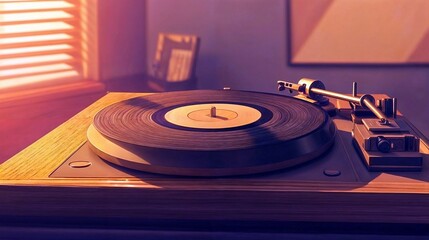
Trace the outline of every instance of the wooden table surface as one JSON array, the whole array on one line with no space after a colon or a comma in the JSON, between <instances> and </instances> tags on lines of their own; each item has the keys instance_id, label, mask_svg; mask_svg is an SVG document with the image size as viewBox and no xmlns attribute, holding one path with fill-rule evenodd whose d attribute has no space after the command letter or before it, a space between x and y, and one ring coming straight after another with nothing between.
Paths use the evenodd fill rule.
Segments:
<instances>
[{"instance_id":1,"label":"wooden table surface","mask_svg":"<svg viewBox=\"0 0 429 240\"><path fill-rule=\"evenodd\" d=\"M18 223L21 218L32 218L43 219L52 224L59 219L74 221L85 219L92 223L101 219L120 219L125 222L172 221L180 220L197 221L240 221L285 222L329 222L374 223L429 224L429 183L418 178L407 181L384 181L376 179L364 184L356 182L305 182L247 178L241 179L181 179L159 178L148 181L144 179L49 178L50 174L57 168L86 141L86 131L96 113L110 104L134 97L146 95L145 93L110 93L105 96L0 166L0 218L16 219ZM427 147L423 150L428 154ZM428 174L427 168L423 174Z\"/></svg>"}]
</instances>

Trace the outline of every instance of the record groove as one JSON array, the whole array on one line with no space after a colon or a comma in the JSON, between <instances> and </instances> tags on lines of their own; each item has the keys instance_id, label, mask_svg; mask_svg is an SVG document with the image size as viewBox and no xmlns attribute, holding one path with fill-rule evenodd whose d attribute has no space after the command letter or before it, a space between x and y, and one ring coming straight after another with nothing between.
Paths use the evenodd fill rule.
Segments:
<instances>
[{"instance_id":1,"label":"record groove","mask_svg":"<svg viewBox=\"0 0 429 240\"><path fill-rule=\"evenodd\" d=\"M288 142L298 139L315 131L327 124L328 118L327 114L319 107L294 98L271 94L237 91L196 90L164 93L135 98L114 104L105 108L96 115L94 121L94 126L100 133L109 138L126 143L141 146L160 149L200 151L221 151L245 149ZM254 107L263 113L263 119L255 123L232 129L220 129L212 131L173 126L166 123L162 118L163 114L172 108L188 104L207 103L211 102L234 103Z\"/></svg>"}]
</instances>

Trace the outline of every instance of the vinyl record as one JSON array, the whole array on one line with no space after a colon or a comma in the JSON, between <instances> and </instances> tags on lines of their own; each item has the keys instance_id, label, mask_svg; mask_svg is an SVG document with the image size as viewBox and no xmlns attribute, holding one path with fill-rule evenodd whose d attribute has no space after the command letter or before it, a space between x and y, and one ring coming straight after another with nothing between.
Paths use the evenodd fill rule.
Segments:
<instances>
[{"instance_id":1,"label":"vinyl record","mask_svg":"<svg viewBox=\"0 0 429 240\"><path fill-rule=\"evenodd\" d=\"M95 116L93 127L88 133L88 138L95 151L104 159L131 168L152 172L177 175L218 176L255 173L291 166L307 161L324 152L333 143L335 128L325 111L317 106L298 99L273 94L225 90L196 90L155 94L131 99L108 106Z\"/></svg>"}]
</instances>

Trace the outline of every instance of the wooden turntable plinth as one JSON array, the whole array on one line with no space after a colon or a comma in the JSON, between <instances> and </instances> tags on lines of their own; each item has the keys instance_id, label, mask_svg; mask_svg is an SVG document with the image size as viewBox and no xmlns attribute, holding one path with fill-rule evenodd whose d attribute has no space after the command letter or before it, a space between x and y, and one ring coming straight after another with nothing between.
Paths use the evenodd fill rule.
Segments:
<instances>
[{"instance_id":1,"label":"wooden turntable plinth","mask_svg":"<svg viewBox=\"0 0 429 240\"><path fill-rule=\"evenodd\" d=\"M255 223L260 226L277 225L283 227L301 225L306 232L304 225L315 227L319 223L382 224L429 225L429 184L427 178L429 173L428 158L429 151L426 144L421 145L425 154L422 172L405 174L375 173L358 172L354 177L355 181L297 181L279 178L274 175L251 175L243 177L227 178L146 177L114 177L110 178L96 177L75 177L53 178L49 176L86 142L86 133L96 113L110 105L131 98L148 95L140 93L110 93L105 96L0 166L0 218L3 223L8 219L16 224L36 220L38 225L48 226L83 225L87 227L102 227L105 223L112 229L126 223L136 227L149 226L156 223L159 229L179 223L189 222L190 224L207 222L213 224L229 223L244 226L248 223ZM349 134L342 126L342 120L335 121L340 134ZM353 148L351 141L348 146L345 152ZM351 166L357 166L362 163L355 161ZM341 159L347 156L333 156Z\"/></svg>"}]
</instances>

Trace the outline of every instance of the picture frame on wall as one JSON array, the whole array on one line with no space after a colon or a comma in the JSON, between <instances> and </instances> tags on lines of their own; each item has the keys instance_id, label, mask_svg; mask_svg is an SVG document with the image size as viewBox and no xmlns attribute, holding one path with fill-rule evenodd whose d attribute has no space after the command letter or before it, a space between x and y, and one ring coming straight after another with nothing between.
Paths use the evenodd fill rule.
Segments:
<instances>
[{"instance_id":1,"label":"picture frame on wall","mask_svg":"<svg viewBox=\"0 0 429 240\"><path fill-rule=\"evenodd\" d=\"M343 0L288 0L289 64L294 65L319 64L323 65L336 64L358 64L370 65L374 64L391 65L429 65L429 13L429 1L423 0L361 0L357 1Z\"/></svg>"}]
</instances>

